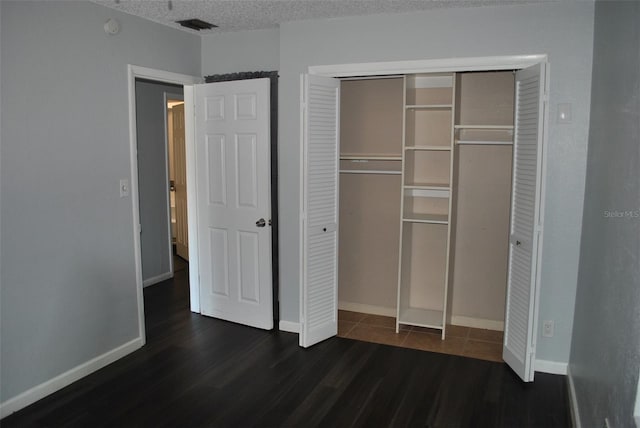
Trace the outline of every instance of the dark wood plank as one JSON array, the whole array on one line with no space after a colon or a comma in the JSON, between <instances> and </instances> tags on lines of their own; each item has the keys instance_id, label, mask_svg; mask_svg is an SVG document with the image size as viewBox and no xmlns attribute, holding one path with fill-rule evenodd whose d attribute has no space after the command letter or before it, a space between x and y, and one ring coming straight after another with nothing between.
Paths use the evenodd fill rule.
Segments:
<instances>
[{"instance_id":1,"label":"dark wood plank","mask_svg":"<svg viewBox=\"0 0 640 428\"><path fill-rule=\"evenodd\" d=\"M297 335L276 331L268 332L189 313L188 273L187 269L177 272L174 279L145 289L147 344L138 351L1 421L2 427L227 427L272 426L326 427L343 426L366 427L563 427L570 426L565 377L537 374L534 384L523 384L505 364L357 341L335 337L308 349L299 348Z\"/></svg>"}]
</instances>

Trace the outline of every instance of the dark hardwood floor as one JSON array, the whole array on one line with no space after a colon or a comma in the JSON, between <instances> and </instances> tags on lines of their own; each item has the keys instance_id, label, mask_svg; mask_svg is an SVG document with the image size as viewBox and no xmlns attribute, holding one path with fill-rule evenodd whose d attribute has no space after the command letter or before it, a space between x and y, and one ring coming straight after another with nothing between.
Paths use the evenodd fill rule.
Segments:
<instances>
[{"instance_id":1,"label":"dark hardwood floor","mask_svg":"<svg viewBox=\"0 0 640 428\"><path fill-rule=\"evenodd\" d=\"M1 427L205 427L293 426L304 427L384 427L570 427L565 377L537 373L534 384L523 384L505 364L363 342L336 337L308 349L298 348L298 336L290 333L262 331L189 313L187 269L177 272L174 279L145 289L147 345L134 353L1 421Z\"/></svg>"}]
</instances>

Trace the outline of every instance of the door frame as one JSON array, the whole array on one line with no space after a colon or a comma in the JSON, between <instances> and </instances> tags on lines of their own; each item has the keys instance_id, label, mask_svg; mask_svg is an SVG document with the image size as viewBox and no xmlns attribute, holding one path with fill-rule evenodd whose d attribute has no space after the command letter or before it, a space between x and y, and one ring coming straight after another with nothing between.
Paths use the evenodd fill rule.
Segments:
<instances>
[{"instance_id":1,"label":"door frame","mask_svg":"<svg viewBox=\"0 0 640 428\"><path fill-rule=\"evenodd\" d=\"M185 112L185 132L189 133L190 126L186 126L193 121L188 112L193 112L192 108L187 109L187 101L191 99L193 92L188 90L189 86L203 82L203 78L128 64L127 68L129 123L130 179L130 194L132 205L132 226L134 245L134 259L136 280L139 334L143 344L146 343L141 252L139 195L137 145L137 134L135 84L136 78L151 80L160 83L166 83L184 86ZM199 304L197 276L197 266L190 268L190 282L191 310L199 313ZM187 183L195 181L195 159L189 159L194 152L194 147L188 147L195 142L186 136L185 141L187 152ZM194 213L195 220L195 207L190 206L195 200L195 189L193 185L187 187L188 211ZM196 223L191 221L193 216L189 215L188 221L190 241L195 232L194 227Z\"/></svg>"},{"instance_id":2,"label":"door frame","mask_svg":"<svg viewBox=\"0 0 640 428\"><path fill-rule=\"evenodd\" d=\"M541 63L545 63L545 80L546 90L548 94L550 67L547 54L534 54L530 55L518 55L432 59L382 62L358 63L308 66L307 74L338 78L401 75L423 73L481 71L487 71L517 69L523 69ZM548 140L548 120L549 110L547 107L542 118L543 126L542 167L540 181L540 221L544 226L544 217L546 193L546 144ZM539 302L543 237L542 228L539 240L537 264L531 267L536 273L534 304L533 342L534 350L537 340ZM300 320L298 326L299 332L302 321L302 304L303 286L301 282L299 292L301 297L299 305ZM303 124L300 122L301 132ZM302 265L299 268L302 273Z\"/></svg>"},{"instance_id":3,"label":"door frame","mask_svg":"<svg viewBox=\"0 0 640 428\"><path fill-rule=\"evenodd\" d=\"M169 112L168 102L171 100L184 102L184 95L165 91L163 95L165 142L165 146L166 150L165 155L165 160L167 171L167 187L166 185L168 226L169 242L170 266L171 278L174 274L173 247L173 239L171 217L171 194L170 185L171 181L170 166L170 159L174 153L170 153L168 112Z\"/></svg>"},{"instance_id":4,"label":"door frame","mask_svg":"<svg viewBox=\"0 0 640 428\"><path fill-rule=\"evenodd\" d=\"M173 258L173 230L171 222L171 160L173 157L174 169L174 175L175 173L175 150L169 150L174 147L174 143L172 140L170 148L169 139L169 101L181 101L184 105L184 94L178 94L165 91L164 96L164 122L165 120L164 131L165 145L167 161L167 185L167 210L169 221L169 236L171 260L171 272L172 278L174 273ZM173 140L173 128L170 133ZM184 92L184 85L182 88L182 92ZM173 111L171 117L173 122ZM186 169L186 158L185 160L185 171Z\"/></svg>"}]
</instances>

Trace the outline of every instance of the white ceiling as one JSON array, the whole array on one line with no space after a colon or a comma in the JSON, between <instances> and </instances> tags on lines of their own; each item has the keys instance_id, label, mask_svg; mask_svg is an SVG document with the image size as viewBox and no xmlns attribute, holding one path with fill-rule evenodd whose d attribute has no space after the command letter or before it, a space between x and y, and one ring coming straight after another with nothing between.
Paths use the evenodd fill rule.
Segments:
<instances>
[{"instance_id":1,"label":"white ceiling","mask_svg":"<svg viewBox=\"0 0 640 428\"><path fill-rule=\"evenodd\" d=\"M364 15L399 13L450 7L475 7L495 5L533 3L545 0L205 0L123 0L92 0L93 2L156 22L197 34L276 28L282 23L290 21ZM197 18L220 26L212 30L196 31L179 26L174 21Z\"/></svg>"}]
</instances>

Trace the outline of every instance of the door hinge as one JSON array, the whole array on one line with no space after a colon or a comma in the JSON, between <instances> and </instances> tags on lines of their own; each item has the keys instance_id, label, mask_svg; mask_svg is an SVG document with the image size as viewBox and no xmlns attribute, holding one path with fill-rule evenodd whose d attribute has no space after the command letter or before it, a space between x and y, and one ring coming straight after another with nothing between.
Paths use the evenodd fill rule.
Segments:
<instances>
[{"instance_id":1,"label":"door hinge","mask_svg":"<svg viewBox=\"0 0 640 428\"><path fill-rule=\"evenodd\" d=\"M140 222L138 225L138 233L141 233L142 229Z\"/></svg>"}]
</instances>

